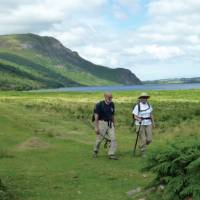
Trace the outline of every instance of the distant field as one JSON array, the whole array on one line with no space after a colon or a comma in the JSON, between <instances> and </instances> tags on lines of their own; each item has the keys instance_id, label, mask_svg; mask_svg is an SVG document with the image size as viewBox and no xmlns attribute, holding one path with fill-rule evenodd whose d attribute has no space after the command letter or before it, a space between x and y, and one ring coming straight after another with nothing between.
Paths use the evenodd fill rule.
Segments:
<instances>
[{"instance_id":1,"label":"distant field","mask_svg":"<svg viewBox=\"0 0 200 200\"><path fill-rule=\"evenodd\" d=\"M136 101L139 91L127 91L125 92L114 92L113 94L116 105L116 130L118 145L118 151L119 161L111 161L107 159L106 150L102 148L99 156L95 161L92 157L92 149L95 137L91 120L92 110L95 102L104 98L101 92L92 93L88 92L47 93L9 92L0 92L0 178L7 189L4 193L0 192L0 199L15 200L102 200L110 199L121 200L135 199L126 195L126 192L138 187L146 187L155 175L141 171L145 161L138 156L132 158L132 150L135 139L134 129L131 125L131 114L132 104ZM151 96L150 101L154 108L156 127L154 130L153 143L149 148L149 152L159 146L163 146L172 141L177 137L186 138L200 135L199 127L200 109L200 90L182 90L180 91L148 91ZM156 197L149 197L152 200Z\"/></svg>"}]
</instances>

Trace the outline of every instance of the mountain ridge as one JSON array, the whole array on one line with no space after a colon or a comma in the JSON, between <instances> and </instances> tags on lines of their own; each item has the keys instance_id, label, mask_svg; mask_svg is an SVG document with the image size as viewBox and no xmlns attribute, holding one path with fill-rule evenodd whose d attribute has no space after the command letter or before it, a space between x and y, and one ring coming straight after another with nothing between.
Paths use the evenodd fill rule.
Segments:
<instances>
[{"instance_id":1,"label":"mountain ridge","mask_svg":"<svg viewBox=\"0 0 200 200\"><path fill-rule=\"evenodd\" d=\"M1 74L0 77L0 89L6 89L3 85L6 81L5 76L7 76L8 82L12 82L12 78L18 80L18 86L14 87L17 81L13 81L12 86L9 88L8 83L6 88L9 89L24 90L45 88L52 88L74 86L121 85L141 84L141 82L129 69L119 68L113 69L103 66L94 64L87 60L82 58L78 53L67 48L55 38L47 36L41 36L30 33L28 34L24 34L6 35L0 36L0 62L2 67L0 69ZM14 74L13 70L9 70L9 66L15 68L19 71L25 72L33 76L28 76L20 77L16 76L20 73ZM26 78L29 77L28 80L33 81L34 85L28 84L26 85ZM7 65L8 70L5 69Z\"/></svg>"}]
</instances>

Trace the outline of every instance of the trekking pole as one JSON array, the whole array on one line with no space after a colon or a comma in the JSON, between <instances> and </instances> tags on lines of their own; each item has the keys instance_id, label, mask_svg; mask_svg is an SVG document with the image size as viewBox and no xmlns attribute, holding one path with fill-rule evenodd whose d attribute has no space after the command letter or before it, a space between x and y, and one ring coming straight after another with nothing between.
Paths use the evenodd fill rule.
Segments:
<instances>
[{"instance_id":1,"label":"trekking pole","mask_svg":"<svg viewBox=\"0 0 200 200\"><path fill-rule=\"evenodd\" d=\"M141 125L142 122L140 120L139 125L139 127L137 133L136 140L133 153L133 156L135 156L136 149L139 136Z\"/></svg>"},{"instance_id":2,"label":"trekking pole","mask_svg":"<svg viewBox=\"0 0 200 200\"><path fill-rule=\"evenodd\" d=\"M107 148L108 143L112 141L105 136L108 136L108 129L103 137L103 140L105 140L104 147L105 148Z\"/></svg>"}]
</instances>

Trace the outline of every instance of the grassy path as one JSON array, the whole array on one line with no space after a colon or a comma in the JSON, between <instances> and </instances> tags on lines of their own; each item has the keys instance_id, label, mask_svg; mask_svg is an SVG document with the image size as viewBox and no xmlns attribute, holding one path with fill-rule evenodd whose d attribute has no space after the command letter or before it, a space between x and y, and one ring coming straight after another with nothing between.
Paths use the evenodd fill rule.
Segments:
<instances>
[{"instance_id":1,"label":"grassy path","mask_svg":"<svg viewBox=\"0 0 200 200\"><path fill-rule=\"evenodd\" d=\"M95 137L90 121L92 108L95 101L101 99L102 93L52 93L48 94L22 93L0 93L0 176L4 183L12 194L12 199L21 200L64 200L68 199L79 200L103 200L107 199L124 200L133 199L126 195L126 192L134 188L146 186L152 178L152 174L145 174L140 171L145 161L139 157L132 158L132 149L135 138L134 132L130 125L131 121L131 117L130 113L132 102L134 102L139 92L118 92L114 93L115 98L117 105L117 133L119 161L112 161L107 159L106 151L102 148L99 156L96 160L92 158L92 148ZM155 114L158 120L158 125L154 132L154 142L149 149L166 143L181 134L186 136L192 134L199 134L198 125L198 120L200 113L196 106L200 101L199 90L192 90L190 91L152 91L152 102L155 108ZM185 109L189 109L192 116L184 118ZM173 119L167 117L171 114L175 114ZM174 112L174 102L177 103L175 113ZM167 101L167 107L163 105L163 101ZM181 120L176 121L178 116L181 116ZM181 115L176 111L180 111Z\"/></svg>"}]
</instances>

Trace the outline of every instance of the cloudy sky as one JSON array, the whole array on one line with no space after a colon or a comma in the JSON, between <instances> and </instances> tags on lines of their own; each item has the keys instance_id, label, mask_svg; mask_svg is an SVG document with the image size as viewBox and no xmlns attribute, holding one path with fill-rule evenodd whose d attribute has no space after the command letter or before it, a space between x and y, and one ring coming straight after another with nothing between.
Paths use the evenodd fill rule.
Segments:
<instances>
[{"instance_id":1,"label":"cloudy sky","mask_svg":"<svg viewBox=\"0 0 200 200\"><path fill-rule=\"evenodd\" d=\"M60 1L56 0L0 0L0 34L26 33L30 32L42 35L46 35L55 37L61 41L66 47L78 52L80 56L97 64L108 66L114 68L119 67L128 68L133 72L142 80L150 80L166 78L200 76L200 0L100 0L64 0Z\"/></svg>"}]
</instances>

